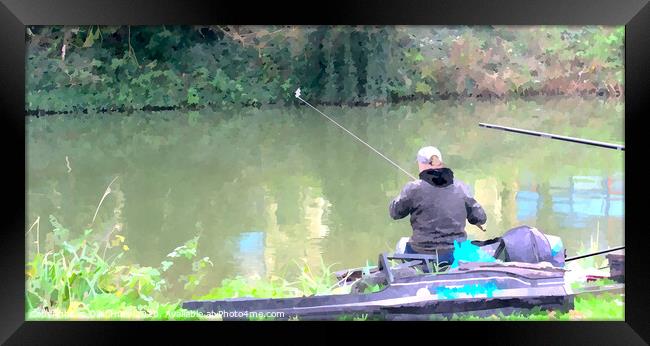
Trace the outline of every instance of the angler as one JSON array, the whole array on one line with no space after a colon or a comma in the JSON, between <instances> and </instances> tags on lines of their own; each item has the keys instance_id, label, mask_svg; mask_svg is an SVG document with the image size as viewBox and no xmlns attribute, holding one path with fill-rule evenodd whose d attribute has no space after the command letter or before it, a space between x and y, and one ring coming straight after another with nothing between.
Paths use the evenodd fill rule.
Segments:
<instances>
[{"instance_id":1,"label":"angler","mask_svg":"<svg viewBox=\"0 0 650 346\"><path fill-rule=\"evenodd\" d=\"M452 170L444 166L441 152L436 147L424 147L418 153L419 180L413 175L330 117L319 110L301 97L301 88L295 90L295 97L313 109L397 168L413 180L406 184L402 192L390 205L390 214L393 219L400 219L410 214L413 231L413 237L401 239L398 244L398 252L416 254L435 254L440 262L446 262L449 266L453 261L454 240L461 242L466 240L465 219L485 231L482 226L486 221L486 215L480 204L473 199L469 192L469 188L462 182L454 179Z\"/></svg>"},{"instance_id":2,"label":"angler","mask_svg":"<svg viewBox=\"0 0 650 346\"><path fill-rule=\"evenodd\" d=\"M470 193L469 188L465 183L455 178L452 170L444 166L441 153L436 147L428 146L420 149L417 154L417 162L419 170L419 179L407 183L397 197L391 201L389 208L390 216L394 219L401 219L410 214L410 221L413 231L412 235L404 245L403 254L436 254L440 262L453 263L454 240L460 243L466 240L467 236L465 225L466 219L471 224L480 226L486 223L487 219L485 211Z\"/></svg>"}]
</instances>

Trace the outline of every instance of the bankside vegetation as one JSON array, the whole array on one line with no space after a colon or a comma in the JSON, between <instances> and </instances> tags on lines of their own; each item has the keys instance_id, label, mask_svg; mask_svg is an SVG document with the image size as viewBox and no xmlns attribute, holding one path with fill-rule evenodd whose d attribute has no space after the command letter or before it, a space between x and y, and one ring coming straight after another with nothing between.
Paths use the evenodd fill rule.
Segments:
<instances>
[{"instance_id":1,"label":"bankside vegetation","mask_svg":"<svg viewBox=\"0 0 650 346\"><path fill-rule=\"evenodd\" d=\"M27 51L27 111L31 114L95 111L118 111L201 108L226 108L272 104L294 105L293 90L300 86L313 104L372 105L411 100L433 100L443 98L500 98L536 95L596 95L619 98L623 95L624 27L567 27L563 26L511 27L489 26L475 27L267 26L31 26L26 29Z\"/></svg>"}]
</instances>

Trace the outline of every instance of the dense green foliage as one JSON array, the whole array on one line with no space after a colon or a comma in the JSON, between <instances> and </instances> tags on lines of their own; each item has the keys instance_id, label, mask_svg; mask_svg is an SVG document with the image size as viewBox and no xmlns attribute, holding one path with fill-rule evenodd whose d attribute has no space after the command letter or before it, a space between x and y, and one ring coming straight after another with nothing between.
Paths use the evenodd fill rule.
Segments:
<instances>
[{"instance_id":1,"label":"dense green foliage","mask_svg":"<svg viewBox=\"0 0 650 346\"><path fill-rule=\"evenodd\" d=\"M259 106L266 104L294 104L293 91L300 85L309 101L324 104L373 104L412 99L431 99L451 97L506 97L538 94L551 95L561 94L574 95L594 94L620 96L623 91L623 27L340 27L169 26L97 26L69 27L51 26L27 28L28 57L27 64L27 109L30 113L59 112L212 107Z\"/></svg>"}]
</instances>

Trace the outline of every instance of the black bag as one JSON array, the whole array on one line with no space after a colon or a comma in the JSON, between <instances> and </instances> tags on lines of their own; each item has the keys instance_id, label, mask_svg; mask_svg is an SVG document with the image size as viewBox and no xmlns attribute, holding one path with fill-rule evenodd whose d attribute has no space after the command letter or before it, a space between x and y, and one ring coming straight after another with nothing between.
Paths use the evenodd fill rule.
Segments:
<instances>
[{"instance_id":1,"label":"black bag","mask_svg":"<svg viewBox=\"0 0 650 346\"><path fill-rule=\"evenodd\" d=\"M523 224L506 232L503 236L485 241L472 241L472 244L479 246L483 250L495 258L507 262L516 262L533 263L548 262L557 267L563 267L565 255L562 243L559 237L544 234L537 229Z\"/></svg>"}]
</instances>

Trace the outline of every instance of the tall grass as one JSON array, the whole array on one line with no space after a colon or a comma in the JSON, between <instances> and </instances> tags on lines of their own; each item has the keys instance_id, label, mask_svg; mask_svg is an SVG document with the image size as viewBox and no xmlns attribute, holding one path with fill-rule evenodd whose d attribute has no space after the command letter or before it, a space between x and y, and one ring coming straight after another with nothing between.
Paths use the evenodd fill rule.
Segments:
<instances>
[{"instance_id":1,"label":"tall grass","mask_svg":"<svg viewBox=\"0 0 650 346\"><path fill-rule=\"evenodd\" d=\"M54 216L50 216L52 245L48 252L42 253L38 250L26 263L26 309L27 319L101 319L106 318L131 319L170 319L170 312L180 311L180 301L167 299L164 293L172 284L172 278L166 274L170 267L181 261L192 262L192 272L178 279L187 290L196 287L204 275L206 269L213 264L208 257L197 258L198 235L175 249L156 267L124 263L124 255L129 249L124 236L117 234L112 238L104 240L93 237L93 229L86 229L79 237L70 238L70 231L58 222Z\"/></svg>"},{"instance_id":2,"label":"tall grass","mask_svg":"<svg viewBox=\"0 0 650 346\"><path fill-rule=\"evenodd\" d=\"M278 276L272 276L265 278L253 277L249 278L238 276L232 279L224 279L219 287L213 289L204 295L195 296L196 299L207 300L212 300L243 297L264 298L279 298L300 297L329 294L345 294L350 293L350 286L340 286L331 269L333 265L326 266L321 258L320 268L311 268L305 259L302 262L294 261L300 272L295 279L290 281Z\"/></svg>"},{"instance_id":3,"label":"tall grass","mask_svg":"<svg viewBox=\"0 0 650 346\"><path fill-rule=\"evenodd\" d=\"M71 237L71 232L57 221L53 215L49 219L52 229L50 233L51 245L44 254L39 249L26 263L26 315L27 320L103 319L134 320L201 319L212 318L208 316L193 316L181 308L179 300L170 299L166 294L174 284L182 284L184 290L192 292L197 288L212 264L210 258L198 256L199 235L172 250L157 266L145 266L125 262L125 254L129 249L125 235L114 234L106 239L94 236L92 229L86 229L79 237ZM206 294L193 294L202 299L216 299L242 297L256 297L277 298L342 293L349 293L349 286L340 288L331 270L332 265L326 266L321 258L321 268L311 268L306 261L295 263L300 272L292 282L275 275L265 279L237 277L223 280L221 284ZM174 277L169 274L172 268L180 262L191 263L191 272Z\"/></svg>"}]
</instances>

